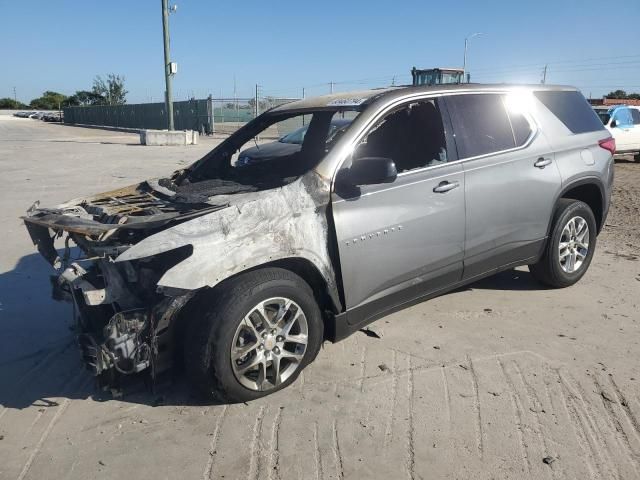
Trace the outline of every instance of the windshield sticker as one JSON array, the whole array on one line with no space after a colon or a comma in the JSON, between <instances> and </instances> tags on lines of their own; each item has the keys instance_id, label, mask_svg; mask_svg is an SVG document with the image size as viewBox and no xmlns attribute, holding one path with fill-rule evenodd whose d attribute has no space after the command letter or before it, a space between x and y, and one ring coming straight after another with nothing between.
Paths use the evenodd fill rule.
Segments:
<instances>
[{"instance_id":1,"label":"windshield sticker","mask_svg":"<svg viewBox=\"0 0 640 480\"><path fill-rule=\"evenodd\" d=\"M356 106L360 105L366 101L366 98L343 98L341 99L337 99L332 101L327 104L327 106Z\"/></svg>"}]
</instances>

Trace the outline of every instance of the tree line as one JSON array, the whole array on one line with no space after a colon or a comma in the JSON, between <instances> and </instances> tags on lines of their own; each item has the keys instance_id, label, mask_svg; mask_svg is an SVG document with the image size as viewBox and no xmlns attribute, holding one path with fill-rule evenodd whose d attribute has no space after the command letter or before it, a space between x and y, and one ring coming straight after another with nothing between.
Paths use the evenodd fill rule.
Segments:
<instances>
[{"instance_id":1,"label":"tree line","mask_svg":"<svg viewBox=\"0 0 640 480\"><path fill-rule=\"evenodd\" d=\"M639 100L640 98L640 93L627 93L626 91L618 89L618 90L613 91L606 95L605 94L605 98L610 99L628 99Z\"/></svg>"},{"instance_id":2,"label":"tree line","mask_svg":"<svg viewBox=\"0 0 640 480\"><path fill-rule=\"evenodd\" d=\"M128 92L125 88L125 76L113 74L108 74L106 79L98 75L94 79L91 90L78 90L72 95L68 96L58 92L52 91L45 91L41 96L30 101L28 105L11 98L0 98L0 109L17 109L56 110L68 106L109 105L122 105L126 103L126 96Z\"/></svg>"},{"instance_id":3,"label":"tree line","mask_svg":"<svg viewBox=\"0 0 640 480\"><path fill-rule=\"evenodd\" d=\"M105 79L98 75L94 79L91 90L79 90L69 96L53 91L46 91L39 97L32 100L28 105L10 98L0 98L0 109L17 109L56 110L63 107L70 106L113 105L122 105L126 103L126 96L128 92L125 88L125 76L109 73ZM604 98L613 99L640 99L640 93L629 93L620 89L608 93ZM259 101L259 109L263 111L276 105L276 101L271 97L265 97ZM250 99L247 105L238 106L237 108L255 108L255 99ZM224 107L231 109L236 108L236 104L228 103Z\"/></svg>"}]
</instances>

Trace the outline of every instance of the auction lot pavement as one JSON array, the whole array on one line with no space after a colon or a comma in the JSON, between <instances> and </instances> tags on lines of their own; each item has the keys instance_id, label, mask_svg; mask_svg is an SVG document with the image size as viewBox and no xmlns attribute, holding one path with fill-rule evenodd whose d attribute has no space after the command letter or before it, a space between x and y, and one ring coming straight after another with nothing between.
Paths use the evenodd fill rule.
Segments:
<instances>
[{"instance_id":1,"label":"auction lot pavement","mask_svg":"<svg viewBox=\"0 0 640 480\"><path fill-rule=\"evenodd\" d=\"M48 124L33 120L0 117L0 225L0 479L174 478L277 479L426 478L638 479L640 470L640 164L622 160L616 163L616 187L611 211L590 270L578 285L562 290L548 290L534 282L525 268L510 271L379 320L370 327L377 335L358 333L338 344L326 343L315 361L290 388L258 401L236 405L200 405L182 381L155 394L142 385L117 399L95 391L90 375L81 369L70 326L71 306L51 301L48 275L54 273L35 251L19 218L36 199L45 205L134 183L147 177L160 176L197 159L214 145L213 139L191 147L146 147L138 145L137 135Z\"/></svg>"}]
</instances>

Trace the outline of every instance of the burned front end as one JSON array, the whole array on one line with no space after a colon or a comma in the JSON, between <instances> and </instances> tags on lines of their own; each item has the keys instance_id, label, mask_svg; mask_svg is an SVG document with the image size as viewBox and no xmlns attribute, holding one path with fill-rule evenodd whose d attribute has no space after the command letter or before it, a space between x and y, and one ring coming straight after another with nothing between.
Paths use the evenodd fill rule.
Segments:
<instances>
[{"instance_id":1,"label":"burned front end","mask_svg":"<svg viewBox=\"0 0 640 480\"><path fill-rule=\"evenodd\" d=\"M72 301L79 344L85 365L107 386L117 386L121 375L147 371L153 378L170 368L173 359L172 342L174 319L194 294L194 290L163 288L158 286L159 279L170 269L191 256L194 248L188 243L152 256L126 261L117 261L118 257L142 240L170 227L225 207L208 204L181 203L143 184L78 201L73 201L54 209L44 209L34 205L24 220L33 241L42 255L52 264L58 274L52 278L54 299Z\"/></svg>"}]
</instances>

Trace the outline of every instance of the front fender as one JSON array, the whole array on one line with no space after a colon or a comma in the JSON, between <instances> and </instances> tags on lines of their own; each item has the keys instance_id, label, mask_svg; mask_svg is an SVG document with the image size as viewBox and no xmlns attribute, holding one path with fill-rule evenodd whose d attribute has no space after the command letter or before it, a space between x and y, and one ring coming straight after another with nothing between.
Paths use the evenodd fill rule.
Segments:
<instances>
[{"instance_id":1,"label":"front fender","mask_svg":"<svg viewBox=\"0 0 640 480\"><path fill-rule=\"evenodd\" d=\"M193 246L192 255L168 270L158 282L159 286L191 290L214 286L230 276L263 264L286 258L299 257L310 261L326 279L328 285L335 286L335 276L328 250L328 232L325 197L328 203L328 195L319 194L318 188L323 191L322 182L310 182L303 177L290 184L277 189L260 192L249 201L223 209L169 228L141 241L120 255L115 261L127 261L151 256L189 244Z\"/></svg>"}]
</instances>

